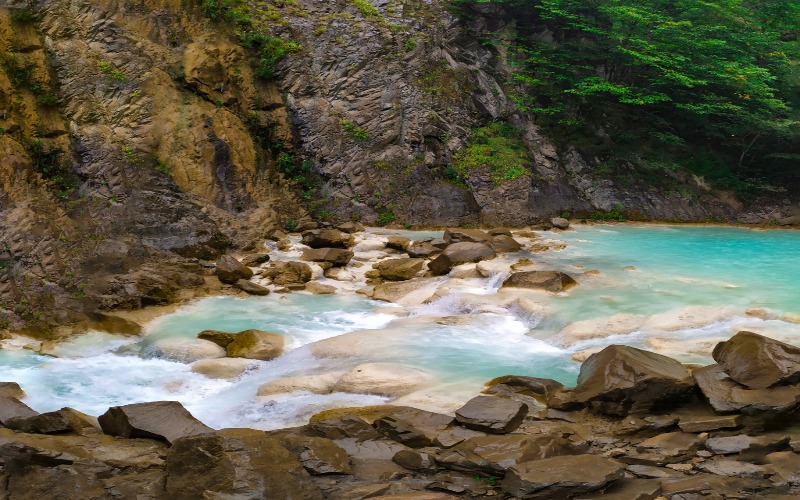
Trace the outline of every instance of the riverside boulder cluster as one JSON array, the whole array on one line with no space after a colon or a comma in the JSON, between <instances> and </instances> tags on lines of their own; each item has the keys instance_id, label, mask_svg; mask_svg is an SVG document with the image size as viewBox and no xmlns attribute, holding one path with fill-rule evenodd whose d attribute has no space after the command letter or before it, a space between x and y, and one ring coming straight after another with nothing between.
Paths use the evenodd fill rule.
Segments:
<instances>
[{"instance_id":1,"label":"riverside boulder cluster","mask_svg":"<svg viewBox=\"0 0 800 500\"><path fill-rule=\"evenodd\" d=\"M487 382L485 390L451 415L392 405L330 410L313 416L307 425L274 431L207 428L178 403L166 401L112 407L97 419L68 408L39 415L21 402L22 391L14 384L3 384L0 405L0 456L4 465L4 493L10 498L192 498L329 499L572 498L591 499L792 498L800 493L800 430L796 425L800 393L800 349L751 332L741 332L712 351L717 364L706 367L685 366L670 358L631 347L612 345L589 357L583 364L576 387L567 390L557 381L510 375Z\"/></svg>"}]
</instances>

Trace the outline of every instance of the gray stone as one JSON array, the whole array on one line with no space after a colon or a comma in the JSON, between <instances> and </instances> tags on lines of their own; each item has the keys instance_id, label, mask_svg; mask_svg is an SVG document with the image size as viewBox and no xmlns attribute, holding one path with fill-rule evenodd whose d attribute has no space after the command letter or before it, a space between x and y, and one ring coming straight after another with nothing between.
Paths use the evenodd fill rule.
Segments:
<instances>
[{"instance_id":1,"label":"gray stone","mask_svg":"<svg viewBox=\"0 0 800 500\"><path fill-rule=\"evenodd\" d=\"M0 397L0 424L4 425L7 420L20 417L33 417L39 414L38 413L16 398L8 396Z\"/></svg>"},{"instance_id":2,"label":"gray stone","mask_svg":"<svg viewBox=\"0 0 800 500\"><path fill-rule=\"evenodd\" d=\"M569 228L570 224L569 220L560 217L556 217L551 219L551 223L553 227L558 229L565 230Z\"/></svg>"},{"instance_id":3,"label":"gray stone","mask_svg":"<svg viewBox=\"0 0 800 500\"><path fill-rule=\"evenodd\" d=\"M723 476L730 476L756 478L761 478L766 475L766 471L764 467L745 462L733 460L709 460L696 465L697 469L713 474Z\"/></svg>"},{"instance_id":4,"label":"gray stone","mask_svg":"<svg viewBox=\"0 0 800 500\"><path fill-rule=\"evenodd\" d=\"M104 433L114 436L129 438L149 438L163 440L171 444L176 440L183 437L210 432L214 431L192 416L178 401L160 401L112 407L97 419Z\"/></svg>"},{"instance_id":5,"label":"gray stone","mask_svg":"<svg viewBox=\"0 0 800 500\"><path fill-rule=\"evenodd\" d=\"M743 331L733 336L730 340L717 344L712 353L714 358L731 379L751 389L763 389L777 385L793 384L800 381L800 348L751 332Z\"/></svg>"},{"instance_id":6,"label":"gray stone","mask_svg":"<svg viewBox=\"0 0 800 500\"><path fill-rule=\"evenodd\" d=\"M724 413L740 412L747 414L769 413L776 414L782 414L790 412L797 408L800 401L800 389L797 385L785 386L779 386L768 389L750 390L730 379L719 364L693 370L692 375L705 398L717 412Z\"/></svg>"},{"instance_id":7,"label":"gray stone","mask_svg":"<svg viewBox=\"0 0 800 500\"><path fill-rule=\"evenodd\" d=\"M474 263L495 258L497 254L487 245L482 243L464 242L458 242L450 245L442 251L442 253L428 264L428 267L434 275L443 275L448 273L454 267L461 264L470 263Z\"/></svg>"},{"instance_id":8,"label":"gray stone","mask_svg":"<svg viewBox=\"0 0 800 500\"><path fill-rule=\"evenodd\" d=\"M577 456L562 456L526 462L510 467L502 483L503 490L519 498L568 498L598 490L623 477L624 466L615 460L602 458L592 455L581 455Z\"/></svg>"},{"instance_id":9,"label":"gray stone","mask_svg":"<svg viewBox=\"0 0 800 500\"><path fill-rule=\"evenodd\" d=\"M456 411L456 419L464 426L471 429L492 434L499 434L511 432L519 426L528 412L528 406L520 402L508 399L489 396L478 396L469 401L462 407Z\"/></svg>"}]
</instances>

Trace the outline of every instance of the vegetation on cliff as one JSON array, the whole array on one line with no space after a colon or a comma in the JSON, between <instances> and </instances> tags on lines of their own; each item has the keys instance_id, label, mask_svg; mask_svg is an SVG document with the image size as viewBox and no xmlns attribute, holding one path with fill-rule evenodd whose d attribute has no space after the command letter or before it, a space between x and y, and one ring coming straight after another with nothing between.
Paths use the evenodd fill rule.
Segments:
<instances>
[{"instance_id":1,"label":"vegetation on cliff","mask_svg":"<svg viewBox=\"0 0 800 500\"><path fill-rule=\"evenodd\" d=\"M766 189L798 181L800 170L796 167L800 154L800 81L798 77L800 5L791 1L760 2L733 0L663 2L659 0L455 0L463 15L485 15L483 4L501 4L500 17L517 20L514 28L486 34L485 43L506 45L509 62L516 67L512 83L517 87L516 100L521 110L531 112L561 140L611 158L648 163L671 169L682 168L704 176L716 184L741 190Z\"/></svg>"}]
</instances>

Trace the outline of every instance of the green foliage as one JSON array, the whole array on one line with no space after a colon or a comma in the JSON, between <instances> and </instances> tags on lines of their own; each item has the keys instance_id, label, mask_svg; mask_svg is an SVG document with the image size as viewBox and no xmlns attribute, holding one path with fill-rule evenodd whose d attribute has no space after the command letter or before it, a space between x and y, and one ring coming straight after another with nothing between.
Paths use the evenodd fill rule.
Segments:
<instances>
[{"instance_id":1,"label":"green foliage","mask_svg":"<svg viewBox=\"0 0 800 500\"><path fill-rule=\"evenodd\" d=\"M12 9L10 15L11 20L18 23L30 23L36 21L38 17L33 10L28 6L24 6L26 7L21 7Z\"/></svg>"},{"instance_id":2,"label":"green foliage","mask_svg":"<svg viewBox=\"0 0 800 500\"><path fill-rule=\"evenodd\" d=\"M244 0L202 0L201 9L204 16L214 21L223 22L227 22L239 25L250 25L252 22L247 4Z\"/></svg>"},{"instance_id":3,"label":"green foliage","mask_svg":"<svg viewBox=\"0 0 800 500\"><path fill-rule=\"evenodd\" d=\"M407 53L408 52L412 51L417 48L418 43L417 39L412 37L412 38L407 39L405 43L404 42L404 47Z\"/></svg>"},{"instance_id":4,"label":"green foliage","mask_svg":"<svg viewBox=\"0 0 800 500\"><path fill-rule=\"evenodd\" d=\"M75 194L79 185L79 179L76 173L72 169L69 162L62 160L63 150L56 148L47 148L39 139L26 144L27 153L33 164L33 169L41 175L43 179L48 180L50 185L55 191L57 196L63 200L68 200Z\"/></svg>"},{"instance_id":5,"label":"green foliage","mask_svg":"<svg viewBox=\"0 0 800 500\"><path fill-rule=\"evenodd\" d=\"M380 11L368 0L351 0L351 4L358 9L362 16L366 18L382 18Z\"/></svg>"},{"instance_id":6,"label":"green foliage","mask_svg":"<svg viewBox=\"0 0 800 500\"><path fill-rule=\"evenodd\" d=\"M57 96L53 94L48 92L37 96L37 103L45 107L54 107L58 105L59 101Z\"/></svg>"},{"instance_id":7,"label":"green foliage","mask_svg":"<svg viewBox=\"0 0 800 500\"><path fill-rule=\"evenodd\" d=\"M255 56L252 60L255 76L264 79L270 79L275 77L276 67L277 63L289 54L300 50L301 46L298 42L288 41L281 38L269 35L256 31L244 31L240 37L240 42L243 47L251 49L255 52Z\"/></svg>"},{"instance_id":8,"label":"green foliage","mask_svg":"<svg viewBox=\"0 0 800 500\"><path fill-rule=\"evenodd\" d=\"M491 169L493 182L498 185L504 182L513 180L527 173L530 160L527 155L520 131L508 123L496 121L473 131L465 149L454 158L453 166L461 179L466 178L471 170L487 167Z\"/></svg>"},{"instance_id":9,"label":"green foliage","mask_svg":"<svg viewBox=\"0 0 800 500\"><path fill-rule=\"evenodd\" d=\"M113 66L109 63L104 61L97 61L97 67L112 80L116 82L125 82L127 78L126 74L121 70Z\"/></svg>"},{"instance_id":10,"label":"green foliage","mask_svg":"<svg viewBox=\"0 0 800 500\"><path fill-rule=\"evenodd\" d=\"M360 144L364 144L369 141L370 136L367 130L363 128L358 126L351 121L346 119L341 119L340 124L344 131L348 133L353 141Z\"/></svg>"},{"instance_id":11,"label":"green foliage","mask_svg":"<svg viewBox=\"0 0 800 500\"><path fill-rule=\"evenodd\" d=\"M600 210L596 210L591 213L590 217L592 221L599 222L625 222L625 218L622 213L622 207L620 203L615 204L615 208L609 211Z\"/></svg>"},{"instance_id":12,"label":"green foliage","mask_svg":"<svg viewBox=\"0 0 800 500\"><path fill-rule=\"evenodd\" d=\"M41 84L36 80L34 76L36 69L36 65L32 62L26 62L14 54L8 54L3 60L3 68L12 85L18 89L26 89L34 91L41 89Z\"/></svg>"},{"instance_id":13,"label":"green foliage","mask_svg":"<svg viewBox=\"0 0 800 500\"><path fill-rule=\"evenodd\" d=\"M381 211L379 211L378 217L376 221L378 225L382 226L390 224L396 221L397 219L396 215L393 212L393 208L390 204L389 206L384 206Z\"/></svg>"},{"instance_id":14,"label":"green foliage","mask_svg":"<svg viewBox=\"0 0 800 500\"><path fill-rule=\"evenodd\" d=\"M130 165L135 166L142 166L144 162L143 158L139 154L134 148L128 145L124 145L121 149L126 159Z\"/></svg>"}]
</instances>

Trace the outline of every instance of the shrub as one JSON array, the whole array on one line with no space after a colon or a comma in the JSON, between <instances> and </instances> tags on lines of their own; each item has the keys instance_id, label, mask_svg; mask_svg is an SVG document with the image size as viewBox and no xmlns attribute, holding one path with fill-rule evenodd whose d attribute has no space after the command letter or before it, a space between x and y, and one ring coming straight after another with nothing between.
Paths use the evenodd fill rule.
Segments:
<instances>
[{"instance_id":1,"label":"shrub","mask_svg":"<svg viewBox=\"0 0 800 500\"><path fill-rule=\"evenodd\" d=\"M466 178L469 171L478 168L487 167L491 169L493 182L497 185L513 180L527 173L529 160L520 131L511 125L504 122L495 121L483 127L474 130L465 149L454 158L453 166L461 179Z\"/></svg>"}]
</instances>

